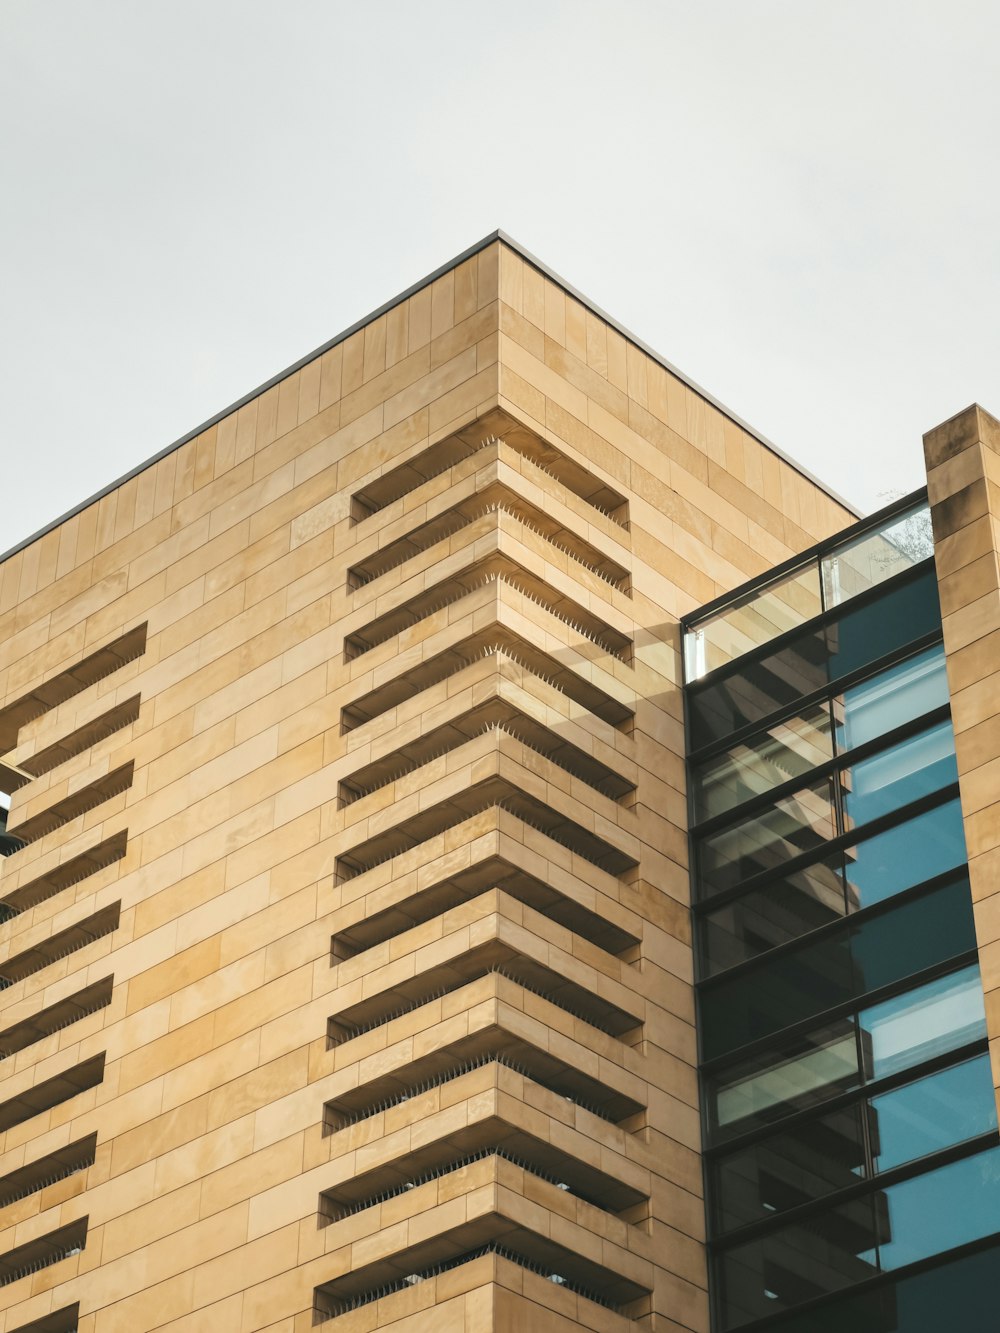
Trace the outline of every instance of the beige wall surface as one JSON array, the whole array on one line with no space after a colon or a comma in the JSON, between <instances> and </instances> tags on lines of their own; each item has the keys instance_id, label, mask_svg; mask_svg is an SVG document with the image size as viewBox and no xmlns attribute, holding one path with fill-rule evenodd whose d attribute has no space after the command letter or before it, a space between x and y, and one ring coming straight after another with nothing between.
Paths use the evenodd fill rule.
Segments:
<instances>
[{"instance_id":1,"label":"beige wall surface","mask_svg":"<svg viewBox=\"0 0 1000 1333\"><path fill-rule=\"evenodd\" d=\"M219 1329L301 1333L323 1314L344 1331L707 1329L677 617L851 521L841 506L506 245L494 242L0 565L0 740L20 850L0 864L2 1013L0 1020L0 1333L27 1327L84 1333ZM337 1314L413 1272L429 1277Z\"/></svg>"},{"instance_id":2,"label":"beige wall surface","mask_svg":"<svg viewBox=\"0 0 1000 1333\"><path fill-rule=\"evenodd\" d=\"M975 404L923 436L947 666L970 876L995 1085L1000 1088L1000 842L1000 538L1000 422Z\"/></svg>"}]
</instances>

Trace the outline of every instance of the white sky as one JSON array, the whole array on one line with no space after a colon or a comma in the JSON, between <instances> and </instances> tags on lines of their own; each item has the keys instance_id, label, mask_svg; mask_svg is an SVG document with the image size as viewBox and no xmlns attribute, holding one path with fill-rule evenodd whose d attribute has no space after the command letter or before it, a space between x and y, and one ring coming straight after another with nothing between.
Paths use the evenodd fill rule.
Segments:
<instances>
[{"instance_id":1,"label":"white sky","mask_svg":"<svg viewBox=\"0 0 1000 1333\"><path fill-rule=\"evenodd\" d=\"M1000 6L992 0L584 0L354 0L0 0L0 462L4 503L0 551L37 529L499 226L783 449L865 510L923 481L920 434L975 400L1000 415L1000 325L994 304L1000 267L1000 191L996 179L1000 100Z\"/></svg>"}]
</instances>

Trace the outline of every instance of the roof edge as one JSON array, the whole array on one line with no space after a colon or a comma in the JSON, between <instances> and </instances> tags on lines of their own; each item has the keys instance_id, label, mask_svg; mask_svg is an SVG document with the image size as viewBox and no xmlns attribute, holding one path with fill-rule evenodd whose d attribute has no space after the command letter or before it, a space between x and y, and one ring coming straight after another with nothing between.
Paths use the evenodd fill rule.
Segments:
<instances>
[{"instance_id":1,"label":"roof edge","mask_svg":"<svg viewBox=\"0 0 1000 1333\"><path fill-rule=\"evenodd\" d=\"M861 517L855 507L623 325L545 264L503 230L498 228L293 363L112 481L0 554L2 563L100 500L293 374L444 275L497 242L504 244L526 262L582 304L702 398L734 422L788 465L855 516Z\"/></svg>"}]
</instances>

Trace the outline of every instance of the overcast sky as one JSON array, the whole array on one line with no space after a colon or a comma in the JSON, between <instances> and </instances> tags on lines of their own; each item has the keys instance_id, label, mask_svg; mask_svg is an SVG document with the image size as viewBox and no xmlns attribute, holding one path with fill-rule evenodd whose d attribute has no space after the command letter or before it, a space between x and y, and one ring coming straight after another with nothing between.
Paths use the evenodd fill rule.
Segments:
<instances>
[{"instance_id":1,"label":"overcast sky","mask_svg":"<svg viewBox=\"0 0 1000 1333\"><path fill-rule=\"evenodd\" d=\"M1000 190L998 175L1000 8L993 0L508 0L140 0L0 0L0 438L4 503L0 551L37 529L499 226L802 464L865 510L922 483L921 433L976 400L1000 415Z\"/></svg>"}]
</instances>

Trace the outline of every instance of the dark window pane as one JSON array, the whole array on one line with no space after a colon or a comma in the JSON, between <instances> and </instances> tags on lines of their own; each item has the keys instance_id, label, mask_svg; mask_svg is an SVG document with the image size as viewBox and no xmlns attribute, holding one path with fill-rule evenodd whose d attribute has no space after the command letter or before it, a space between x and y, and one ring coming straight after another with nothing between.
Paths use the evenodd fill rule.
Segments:
<instances>
[{"instance_id":1,"label":"dark window pane","mask_svg":"<svg viewBox=\"0 0 1000 1333\"><path fill-rule=\"evenodd\" d=\"M884 1271L891 1271L1000 1232L1000 1148L993 1148L792 1224L722 1254L719 1266L722 1281L724 1326L730 1328L848 1286ZM961 1302L943 1327L966 1329ZM910 1333L910 1325L899 1327Z\"/></svg>"},{"instance_id":2,"label":"dark window pane","mask_svg":"<svg viewBox=\"0 0 1000 1333\"><path fill-rule=\"evenodd\" d=\"M838 854L793 874L771 880L764 888L732 901L703 917L700 923L700 945L703 974L709 976L845 916L845 901L840 869L842 861Z\"/></svg>"},{"instance_id":3,"label":"dark window pane","mask_svg":"<svg viewBox=\"0 0 1000 1333\"><path fill-rule=\"evenodd\" d=\"M978 966L973 965L930 982L862 1011L859 1017L862 1050L867 1079L875 1079L888 1076L986 1036L984 999Z\"/></svg>"},{"instance_id":4,"label":"dark window pane","mask_svg":"<svg viewBox=\"0 0 1000 1333\"><path fill-rule=\"evenodd\" d=\"M760 965L728 981L724 980L705 989L700 996L700 1024L703 1058L708 1060L820 1014L827 1009L851 1001L854 991L848 932L842 931L805 946L763 960Z\"/></svg>"},{"instance_id":5,"label":"dark window pane","mask_svg":"<svg viewBox=\"0 0 1000 1333\"><path fill-rule=\"evenodd\" d=\"M703 840L699 848L700 889L704 894L732 887L753 875L777 867L792 857L819 848L835 834L830 782L825 781L786 797L755 815Z\"/></svg>"},{"instance_id":6,"label":"dark window pane","mask_svg":"<svg viewBox=\"0 0 1000 1333\"><path fill-rule=\"evenodd\" d=\"M987 1236L1000 1230L1000 1149L994 1148L895 1185L885 1192L888 1205L887 1233L880 1247L879 1257L883 1270L892 1270Z\"/></svg>"},{"instance_id":7,"label":"dark window pane","mask_svg":"<svg viewBox=\"0 0 1000 1333\"><path fill-rule=\"evenodd\" d=\"M749 1321L786 1310L807 1300L838 1291L874 1276L878 1272L876 1259L879 1228L874 1196L869 1194L831 1210L813 1215L799 1224L783 1227L723 1253L718 1262L722 1294L722 1327L735 1328Z\"/></svg>"},{"instance_id":8,"label":"dark window pane","mask_svg":"<svg viewBox=\"0 0 1000 1333\"><path fill-rule=\"evenodd\" d=\"M707 1082L709 1108L717 1138L729 1137L822 1102L839 1093L858 1086L860 1078L856 1037L853 1019L845 1018L802 1037L779 1050L755 1054L753 1058L742 1061Z\"/></svg>"},{"instance_id":9,"label":"dark window pane","mask_svg":"<svg viewBox=\"0 0 1000 1333\"><path fill-rule=\"evenodd\" d=\"M850 1296L786 1321L780 1325L782 1333L939 1333L946 1329L957 1333L996 1333L998 1325L997 1302L997 1274L1000 1269L1000 1250L992 1248L883 1285L862 1294Z\"/></svg>"},{"instance_id":10,"label":"dark window pane","mask_svg":"<svg viewBox=\"0 0 1000 1333\"><path fill-rule=\"evenodd\" d=\"M869 1117L871 1141L877 1171L885 1171L997 1128L996 1102L988 1054L983 1054L871 1099Z\"/></svg>"},{"instance_id":11,"label":"dark window pane","mask_svg":"<svg viewBox=\"0 0 1000 1333\"><path fill-rule=\"evenodd\" d=\"M865 1175L864 1131L862 1122L863 1106L858 1103L798 1124L717 1161L710 1175L716 1231L724 1232L765 1218L859 1182Z\"/></svg>"},{"instance_id":12,"label":"dark window pane","mask_svg":"<svg viewBox=\"0 0 1000 1333\"><path fill-rule=\"evenodd\" d=\"M963 864L967 858L960 802L955 799L857 844L846 851L848 900L854 910L865 908Z\"/></svg>"},{"instance_id":13,"label":"dark window pane","mask_svg":"<svg viewBox=\"0 0 1000 1333\"><path fill-rule=\"evenodd\" d=\"M838 750L849 750L868 742L947 703L949 699L943 647L939 645L906 660L848 690L834 702L834 712L838 722L836 733Z\"/></svg>"},{"instance_id":14,"label":"dark window pane","mask_svg":"<svg viewBox=\"0 0 1000 1333\"><path fill-rule=\"evenodd\" d=\"M946 961L977 947L970 889L967 877L961 878L853 927L851 934L851 953L854 966L853 991L859 998L869 992L895 983L926 968Z\"/></svg>"},{"instance_id":15,"label":"dark window pane","mask_svg":"<svg viewBox=\"0 0 1000 1333\"><path fill-rule=\"evenodd\" d=\"M845 826L849 829L875 820L957 781L957 772L951 723L947 720L935 726L853 765L841 772L840 783L844 798Z\"/></svg>"},{"instance_id":16,"label":"dark window pane","mask_svg":"<svg viewBox=\"0 0 1000 1333\"><path fill-rule=\"evenodd\" d=\"M709 761L692 772L696 821L711 818L792 779L803 777L812 769L832 758L829 708L825 706L806 710L802 715L775 725L744 743Z\"/></svg>"}]
</instances>

